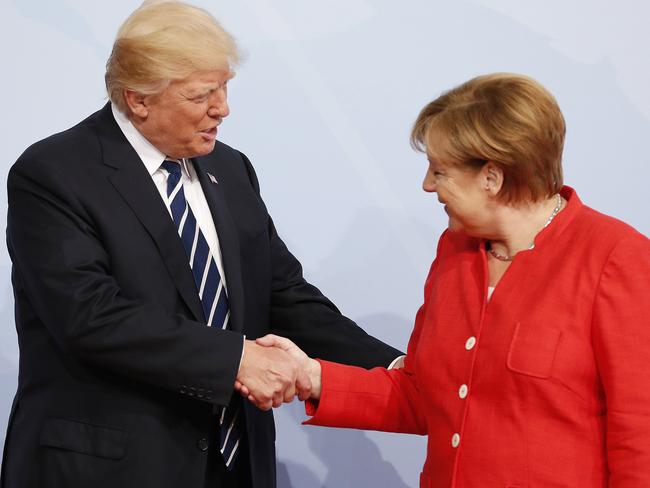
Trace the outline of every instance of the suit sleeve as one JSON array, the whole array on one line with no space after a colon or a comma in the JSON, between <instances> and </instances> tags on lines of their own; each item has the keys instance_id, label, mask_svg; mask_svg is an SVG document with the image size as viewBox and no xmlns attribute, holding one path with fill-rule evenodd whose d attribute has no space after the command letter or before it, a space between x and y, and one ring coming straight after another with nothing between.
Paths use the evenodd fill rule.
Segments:
<instances>
[{"instance_id":1,"label":"suit sleeve","mask_svg":"<svg viewBox=\"0 0 650 488\"><path fill-rule=\"evenodd\" d=\"M630 488L650 485L650 390L647 378L650 374L648 355L650 344L650 241L639 233L623 240L613 249L602 272L594 307L593 324L593 340L597 363L606 398L607 458L609 473L609 488Z\"/></svg>"},{"instance_id":2,"label":"suit sleeve","mask_svg":"<svg viewBox=\"0 0 650 488\"><path fill-rule=\"evenodd\" d=\"M53 164L45 163L34 157L23 156L13 167L8 177L8 202L7 241L13 264L14 289L31 304L31 308L60 350L74 359L99 369L137 381L184 394L201 391L201 400L225 406L230 399L242 349L241 334L209 328L179 315L170 315L157 306L124 294L111 274L110 258L102 244L102 238L82 204L66 184L65 177Z\"/></svg>"},{"instance_id":3,"label":"suit sleeve","mask_svg":"<svg viewBox=\"0 0 650 488\"><path fill-rule=\"evenodd\" d=\"M301 265L288 249L278 234L271 218L269 216L269 229L272 271L270 324L272 333L289 338L310 356L363 367L387 366L402 353L398 350L369 335L354 322L341 314L337 307L314 286L304 279ZM251 164L246 157L242 154L252 184L259 196L259 185Z\"/></svg>"},{"instance_id":4,"label":"suit sleeve","mask_svg":"<svg viewBox=\"0 0 650 488\"><path fill-rule=\"evenodd\" d=\"M422 400L418 385L417 366L420 362L429 367L431 358L426 358L426 351L422 352L423 359L418 359L420 337L425 324L430 293L437 261L433 262L425 286L425 299L416 316L415 326L410 338L404 368L391 370L376 368L368 371L360 368L321 361L322 373L322 388L320 402L308 401L306 405L306 414L314 416L304 424L415 434L423 435L427 433L426 416L426 406Z\"/></svg>"}]
</instances>

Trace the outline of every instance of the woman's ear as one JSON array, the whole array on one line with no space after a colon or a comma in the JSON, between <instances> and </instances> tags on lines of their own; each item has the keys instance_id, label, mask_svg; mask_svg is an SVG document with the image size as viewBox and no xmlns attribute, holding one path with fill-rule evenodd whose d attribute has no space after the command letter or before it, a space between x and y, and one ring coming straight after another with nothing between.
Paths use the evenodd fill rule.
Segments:
<instances>
[{"instance_id":1,"label":"woman's ear","mask_svg":"<svg viewBox=\"0 0 650 488\"><path fill-rule=\"evenodd\" d=\"M503 170L492 161L488 161L481 169L481 175L484 189L489 192L491 196L495 197L499 192L503 186L504 178Z\"/></svg>"}]
</instances>

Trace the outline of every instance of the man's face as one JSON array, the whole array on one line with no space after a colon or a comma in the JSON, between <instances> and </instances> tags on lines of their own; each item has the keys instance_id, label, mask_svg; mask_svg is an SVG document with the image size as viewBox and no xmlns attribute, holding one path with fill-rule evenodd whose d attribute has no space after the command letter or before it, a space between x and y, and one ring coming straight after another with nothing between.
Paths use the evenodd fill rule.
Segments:
<instances>
[{"instance_id":1,"label":"man's face","mask_svg":"<svg viewBox=\"0 0 650 488\"><path fill-rule=\"evenodd\" d=\"M170 82L166 89L160 93L142 97L140 106L134 112L132 120L137 129L156 147L168 156L174 158L189 158L208 154L214 149L217 133L217 127L229 113L227 101L227 82L232 76L232 72L221 70L198 71L183 79Z\"/></svg>"}]
</instances>

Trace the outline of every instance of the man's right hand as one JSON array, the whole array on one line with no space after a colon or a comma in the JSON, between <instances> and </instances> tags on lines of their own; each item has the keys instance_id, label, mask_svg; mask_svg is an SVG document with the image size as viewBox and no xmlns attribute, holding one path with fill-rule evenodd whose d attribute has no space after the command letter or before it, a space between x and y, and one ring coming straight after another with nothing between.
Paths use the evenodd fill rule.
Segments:
<instances>
[{"instance_id":1,"label":"man's right hand","mask_svg":"<svg viewBox=\"0 0 650 488\"><path fill-rule=\"evenodd\" d=\"M302 401L310 396L311 384L309 377L294 358L287 352L277 347L266 347L258 344L254 341L245 340L243 357L237 378L237 382L246 386L249 400L262 410L268 410L272 407L278 407L283 403L291 402L296 394Z\"/></svg>"}]
</instances>

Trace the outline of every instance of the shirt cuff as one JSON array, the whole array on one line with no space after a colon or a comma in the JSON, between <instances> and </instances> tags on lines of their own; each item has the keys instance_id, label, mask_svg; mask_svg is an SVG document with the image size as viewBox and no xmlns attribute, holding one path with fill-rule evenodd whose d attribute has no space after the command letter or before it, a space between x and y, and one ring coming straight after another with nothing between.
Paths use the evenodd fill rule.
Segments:
<instances>
[{"instance_id":1,"label":"shirt cuff","mask_svg":"<svg viewBox=\"0 0 650 488\"><path fill-rule=\"evenodd\" d=\"M246 335L244 334L242 338L242 349L238 371L238 373L240 369L243 361L245 346Z\"/></svg>"},{"instance_id":2,"label":"shirt cuff","mask_svg":"<svg viewBox=\"0 0 650 488\"><path fill-rule=\"evenodd\" d=\"M401 355L394 359L388 367L387 369L389 370L402 368L404 365L404 361L406 357L406 355Z\"/></svg>"}]
</instances>

